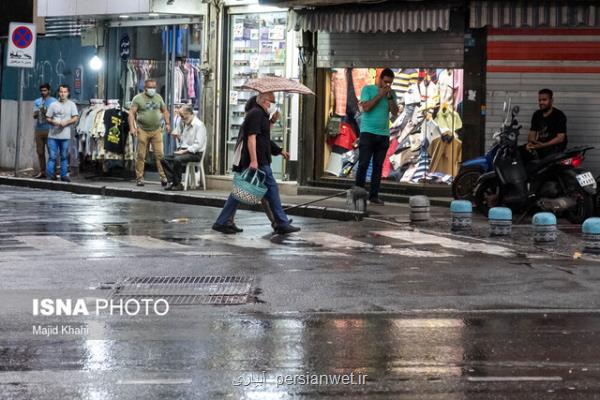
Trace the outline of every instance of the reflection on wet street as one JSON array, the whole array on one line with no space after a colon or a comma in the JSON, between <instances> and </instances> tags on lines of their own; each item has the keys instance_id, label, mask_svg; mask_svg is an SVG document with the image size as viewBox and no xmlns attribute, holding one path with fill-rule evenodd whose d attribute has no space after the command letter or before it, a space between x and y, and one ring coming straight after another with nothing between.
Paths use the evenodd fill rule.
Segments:
<instances>
[{"instance_id":1,"label":"reflection on wet street","mask_svg":"<svg viewBox=\"0 0 600 400\"><path fill-rule=\"evenodd\" d=\"M244 228L243 235L227 236L209 230L219 210L214 208L0 187L0 399L310 399L314 398L455 400L472 399L600 399L600 263L541 253L516 251L507 240L492 243L427 231L386 226L373 221L341 222L295 217L303 232L288 237L274 235L264 214L239 211L235 223ZM86 307L116 298L116 293L131 299L158 294L174 302L167 315L113 315L109 313L68 315L36 314L31 309L36 299L80 299ZM226 301L238 295L247 301Z\"/></svg>"},{"instance_id":2,"label":"reflection on wet street","mask_svg":"<svg viewBox=\"0 0 600 400\"><path fill-rule=\"evenodd\" d=\"M391 315L317 315L298 317L247 315L195 318L193 312L179 311L164 320L151 320L134 323L121 321L89 321L92 340L57 340L52 338L3 340L0 349L0 382L5 398L29 398L44 394L57 398L89 398L91 392L103 399L143 398L224 398L271 398L312 397L325 392L350 398L393 398L408 393L431 399L532 399L593 398L600 390L600 352L598 344L600 317L586 314L468 315L395 316ZM324 380L351 375L354 383L327 385ZM307 377L323 381L302 384ZM285 384L285 378L296 379L296 384ZM3 330L18 327L10 323ZM358 376L364 377L365 385L358 381Z\"/></svg>"}]
</instances>

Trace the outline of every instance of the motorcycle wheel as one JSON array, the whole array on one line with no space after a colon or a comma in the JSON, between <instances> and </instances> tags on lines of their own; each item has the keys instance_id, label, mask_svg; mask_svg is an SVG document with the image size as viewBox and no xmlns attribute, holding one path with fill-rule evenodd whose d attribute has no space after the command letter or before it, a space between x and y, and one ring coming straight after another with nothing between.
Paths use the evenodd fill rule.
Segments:
<instances>
[{"instance_id":1,"label":"motorcycle wheel","mask_svg":"<svg viewBox=\"0 0 600 400\"><path fill-rule=\"evenodd\" d=\"M572 197L576 197L577 203L575 207L565 211L564 217L570 222L574 224L581 224L588 218L592 217L594 213L594 200L593 196L582 190L576 190L569 195Z\"/></svg>"},{"instance_id":2,"label":"motorcycle wheel","mask_svg":"<svg viewBox=\"0 0 600 400\"><path fill-rule=\"evenodd\" d=\"M477 211L487 217L490 209L499 205L501 202L500 183L498 179L491 179L481 183L476 187L474 195L476 207Z\"/></svg>"},{"instance_id":3,"label":"motorcycle wheel","mask_svg":"<svg viewBox=\"0 0 600 400\"><path fill-rule=\"evenodd\" d=\"M466 167L468 168L461 169L454 179L452 186L452 194L454 199L461 200L469 200L471 201L475 198L473 193L476 187L478 179L484 173L480 167Z\"/></svg>"}]
</instances>

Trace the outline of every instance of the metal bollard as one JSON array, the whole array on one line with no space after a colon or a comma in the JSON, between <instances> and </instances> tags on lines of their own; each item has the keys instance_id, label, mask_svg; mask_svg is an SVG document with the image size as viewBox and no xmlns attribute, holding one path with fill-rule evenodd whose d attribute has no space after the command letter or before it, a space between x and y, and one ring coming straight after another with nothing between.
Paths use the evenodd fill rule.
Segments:
<instances>
[{"instance_id":1,"label":"metal bollard","mask_svg":"<svg viewBox=\"0 0 600 400\"><path fill-rule=\"evenodd\" d=\"M582 231L584 242L584 248L583 250L585 253L600 254L600 218L589 218L585 220L582 226Z\"/></svg>"},{"instance_id":2,"label":"metal bollard","mask_svg":"<svg viewBox=\"0 0 600 400\"><path fill-rule=\"evenodd\" d=\"M430 202L427 196L418 195L420 196L411 196L409 200L410 210L410 218L411 222L427 222L430 218Z\"/></svg>"},{"instance_id":3,"label":"metal bollard","mask_svg":"<svg viewBox=\"0 0 600 400\"><path fill-rule=\"evenodd\" d=\"M535 243L550 243L556 241L557 235L557 228L556 226L557 222L556 217L554 214L547 212L542 212L534 215L532 220L533 228L533 237Z\"/></svg>"},{"instance_id":4,"label":"metal bollard","mask_svg":"<svg viewBox=\"0 0 600 400\"><path fill-rule=\"evenodd\" d=\"M491 236L507 236L511 235L512 231L512 211L510 208L502 207L495 207L490 209L488 216Z\"/></svg>"},{"instance_id":5,"label":"metal bollard","mask_svg":"<svg viewBox=\"0 0 600 400\"><path fill-rule=\"evenodd\" d=\"M450 207L452 218L452 230L470 230L472 225L472 205L470 201L462 200L453 200Z\"/></svg>"},{"instance_id":6,"label":"metal bollard","mask_svg":"<svg viewBox=\"0 0 600 400\"><path fill-rule=\"evenodd\" d=\"M367 203L368 193L365 189L361 187L354 186L350 189L346 191L346 208L353 211L366 212L367 208Z\"/></svg>"}]
</instances>

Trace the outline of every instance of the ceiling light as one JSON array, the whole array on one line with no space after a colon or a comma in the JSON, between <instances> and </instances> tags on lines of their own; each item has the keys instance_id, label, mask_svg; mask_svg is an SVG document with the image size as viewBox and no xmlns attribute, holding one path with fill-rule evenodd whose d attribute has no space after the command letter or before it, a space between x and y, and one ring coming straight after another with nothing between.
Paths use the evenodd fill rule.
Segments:
<instances>
[{"instance_id":1,"label":"ceiling light","mask_svg":"<svg viewBox=\"0 0 600 400\"><path fill-rule=\"evenodd\" d=\"M89 65L92 70L94 71L98 71L102 68L103 64L103 61L96 55L95 54L89 62Z\"/></svg>"},{"instance_id":2,"label":"ceiling light","mask_svg":"<svg viewBox=\"0 0 600 400\"><path fill-rule=\"evenodd\" d=\"M127 19L131 17L128 15L119 15L119 18L123 19Z\"/></svg>"}]
</instances>

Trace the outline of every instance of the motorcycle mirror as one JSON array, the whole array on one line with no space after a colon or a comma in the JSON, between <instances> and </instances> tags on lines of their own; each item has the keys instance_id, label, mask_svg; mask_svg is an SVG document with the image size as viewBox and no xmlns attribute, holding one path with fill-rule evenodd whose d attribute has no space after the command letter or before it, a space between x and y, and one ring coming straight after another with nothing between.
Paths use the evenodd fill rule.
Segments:
<instances>
[{"instance_id":1,"label":"motorcycle mirror","mask_svg":"<svg viewBox=\"0 0 600 400\"><path fill-rule=\"evenodd\" d=\"M520 110L520 107L517 105L513 107L512 111L514 115L515 115L519 114Z\"/></svg>"}]
</instances>

